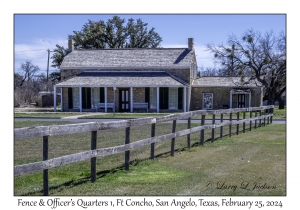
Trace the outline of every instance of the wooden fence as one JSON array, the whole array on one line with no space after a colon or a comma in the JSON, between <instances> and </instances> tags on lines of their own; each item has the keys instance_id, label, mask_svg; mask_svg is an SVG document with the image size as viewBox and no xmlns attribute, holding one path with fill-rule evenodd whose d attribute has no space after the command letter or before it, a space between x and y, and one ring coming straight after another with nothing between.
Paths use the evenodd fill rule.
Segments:
<instances>
[{"instance_id":1,"label":"wooden fence","mask_svg":"<svg viewBox=\"0 0 300 210\"><path fill-rule=\"evenodd\" d=\"M239 125L242 124L243 128L242 132L244 133L246 123L251 123L249 128L251 132L254 120L254 127L260 126L267 123L272 123L272 119L274 106L268 106L245 108L214 110L203 110L193 111L177 114L172 114L162 117L150 117L109 122L93 122L73 124L48 126L29 127L14 129L14 136L15 140L26 138L38 137L42 137L43 141L43 161L14 166L14 174L15 176L43 170L43 195L49 195L48 178L48 169L68 164L90 159L91 163L91 180L93 183L96 179L96 157L105 156L125 152L125 169L129 171L130 155L130 150L142 147L147 145L151 145L150 150L150 158L154 159L154 153L155 143L165 141L171 139L171 156L174 156L175 141L176 137L187 136L187 144L190 149L190 134L196 132L200 132L200 145L204 145L204 130L211 129L211 142L215 141L215 129L220 127L220 138L223 138L223 126L229 126L229 136L232 136L232 125L236 125L236 134L239 135ZM48 160L48 144L49 136L63 135L70 134L81 133L84 132L91 132L91 149L87 151L55 158ZM113 147L97 149L97 130L116 129L117 128L125 128L125 144ZM130 127L137 126L146 125L151 123L151 137L130 143ZM155 137L155 127L157 123L167 122L172 120L172 133ZM177 120L187 120L187 129L176 132L176 128ZM200 126L191 128L191 118L195 116L201 116L201 122ZM206 114L212 114L212 124L205 126L205 118ZM229 114L229 119L225 122L223 118L223 114ZM220 115L220 123L216 124L216 115ZM232 118L232 113L236 113L237 119ZM246 112L250 112L250 118L246 118ZM242 113L243 118L240 120L240 113Z\"/></svg>"}]
</instances>

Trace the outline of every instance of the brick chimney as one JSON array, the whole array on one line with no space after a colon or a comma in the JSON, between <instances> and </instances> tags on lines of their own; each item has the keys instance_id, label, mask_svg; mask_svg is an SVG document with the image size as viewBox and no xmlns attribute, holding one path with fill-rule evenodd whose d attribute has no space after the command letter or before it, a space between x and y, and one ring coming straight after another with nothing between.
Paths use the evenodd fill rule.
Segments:
<instances>
[{"instance_id":1,"label":"brick chimney","mask_svg":"<svg viewBox=\"0 0 300 210\"><path fill-rule=\"evenodd\" d=\"M188 48L189 50L193 50L194 48L194 39L192 38L188 38Z\"/></svg>"},{"instance_id":2,"label":"brick chimney","mask_svg":"<svg viewBox=\"0 0 300 210\"><path fill-rule=\"evenodd\" d=\"M69 35L68 40L68 49L69 51L73 51L74 49L74 40L73 40L71 35Z\"/></svg>"}]
</instances>

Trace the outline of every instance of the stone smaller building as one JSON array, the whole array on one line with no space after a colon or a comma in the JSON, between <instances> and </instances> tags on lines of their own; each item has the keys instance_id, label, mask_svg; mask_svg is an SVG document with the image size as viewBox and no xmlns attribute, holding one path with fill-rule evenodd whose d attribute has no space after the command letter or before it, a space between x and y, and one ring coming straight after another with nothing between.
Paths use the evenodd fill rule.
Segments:
<instances>
[{"instance_id":1,"label":"stone smaller building","mask_svg":"<svg viewBox=\"0 0 300 210\"><path fill-rule=\"evenodd\" d=\"M241 82L241 77L201 77L193 80L192 87L191 110L212 109L237 108L252 107L263 106L262 98L263 100L263 86L257 81L252 81L248 83ZM248 81L250 79L245 77L244 81Z\"/></svg>"}]
</instances>

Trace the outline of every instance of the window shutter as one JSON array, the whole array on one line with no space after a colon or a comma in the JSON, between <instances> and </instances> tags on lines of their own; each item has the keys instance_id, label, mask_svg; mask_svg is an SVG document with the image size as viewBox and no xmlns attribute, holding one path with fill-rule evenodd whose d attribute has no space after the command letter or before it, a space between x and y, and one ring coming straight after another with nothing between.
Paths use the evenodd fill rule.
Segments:
<instances>
[{"instance_id":1,"label":"window shutter","mask_svg":"<svg viewBox=\"0 0 300 210\"><path fill-rule=\"evenodd\" d=\"M72 88L68 88L68 108L71 109L73 108L73 103L72 92Z\"/></svg>"},{"instance_id":2,"label":"window shutter","mask_svg":"<svg viewBox=\"0 0 300 210\"><path fill-rule=\"evenodd\" d=\"M163 88L159 88L159 101L160 99L159 104L159 108L162 109L168 109L168 104L169 100L168 102L169 96L169 88L167 87L161 87Z\"/></svg>"},{"instance_id":3,"label":"window shutter","mask_svg":"<svg viewBox=\"0 0 300 210\"><path fill-rule=\"evenodd\" d=\"M183 100L183 88L181 87L179 88L178 89L178 109L183 109L183 102L182 104Z\"/></svg>"},{"instance_id":4,"label":"window shutter","mask_svg":"<svg viewBox=\"0 0 300 210\"><path fill-rule=\"evenodd\" d=\"M149 99L150 97L150 89L151 88L147 87L145 89L145 102L148 103L148 110L150 107Z\"/></svg>"},{"instance_id":5,"label":"window shutter","mask_svg":"<svg viewBox=\"0 0 300 210\"><path fill-rule=\"evenodd\" d=\"M105 103L104 91L104 87L100 87L100 103Z\"/></svg>"}]
</instances>

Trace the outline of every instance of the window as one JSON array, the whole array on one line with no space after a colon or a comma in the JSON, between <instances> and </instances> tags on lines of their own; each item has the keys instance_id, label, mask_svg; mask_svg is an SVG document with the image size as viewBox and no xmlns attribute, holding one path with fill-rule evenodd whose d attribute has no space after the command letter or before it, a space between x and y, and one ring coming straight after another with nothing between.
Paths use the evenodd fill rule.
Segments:
<instances>
[{"instance_id":1,"label":"window","mask_svg":"<svg viewBox=\"0 0 300 210\"><path fill-rule=\"evenodd\" d=\"M91 106L92 108L96 108L98 103L100 103L100 88L92 88L91 93Z\"/></svg>"},{"instance_id":2,"label":"window","mask_svg":"<svg viewBox=\"0 0 300 210\"><path fill-rule=\"evenodd\" d=\"M213 93L203 93L202 100L202 109L213 109Z\"/></svg>"},{"instance_id":3,"label":"window","mask_svg":"<svg viewBox=\"0 0 300 210\"><path fill-rule=\"evenodd\" d=\"M150 109L156 109L157 105L157 88L150 88Z\"/></svg>"},{"instance_id":4,"label":"window","mask_svg":"<svg viewBox=\"0 0 300 210\"><path fill-rule=\"evenodd\" d=\"M178 88L169 88L169 109L178 109Z\"/></svg>"},{"instance_id":5,"label":"window","mask_svg":"<svg viewBox=\"0 0 300 210\"><path fill-rule=\"evenodd\" d=\"M80 101L79 97L80 99L79 94L79 89L78 87L76 88L72 88L72 94L73 106L74 110L76 108L80 108Z\"/></svg>"}]
</instances>

